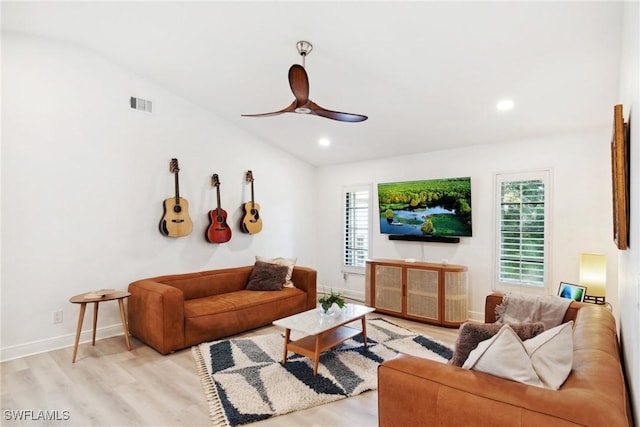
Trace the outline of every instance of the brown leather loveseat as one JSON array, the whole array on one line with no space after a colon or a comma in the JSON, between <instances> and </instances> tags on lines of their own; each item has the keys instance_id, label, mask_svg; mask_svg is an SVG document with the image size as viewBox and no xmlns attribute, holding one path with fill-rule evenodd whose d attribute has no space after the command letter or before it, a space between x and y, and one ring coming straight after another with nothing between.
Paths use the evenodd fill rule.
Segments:
<instances>
[{"instance_id":1,"label":"brown leather loveseat","mask_svg":"<svg viewBox=\"0 0 640 427\"><path fill-rule=\"evenodd\" d=\"M401 355L380 365L378 372L379 427L400 426L531 426L631 426L631 418L621 363L614 316L606 307L589 304L572 303L566 313L564 321L574 320L573 340L574 344L572 371L558 391L523 384L476 371L405 355ZM485 323L495 323L494 307L502 301L501 293L487 296L485 310Z\"/></svg>"},{"instance_id":2,"label":"brown leather loveseat","mask_svg":"<svg viewBox=\"0 0 640 427\"><path fill-rule=\"evenodd\" d=\"M128 314L129 332L134 336L163 354L204 342L232 335L268 324L275 320L316 307L316 270L306 267L294 267L291 279L295 287L286 287L278 291L257 291L244 289L254 266L244 266L200 272L162 276L135 281L129 285Z\"/></svg>"}]
</instances>

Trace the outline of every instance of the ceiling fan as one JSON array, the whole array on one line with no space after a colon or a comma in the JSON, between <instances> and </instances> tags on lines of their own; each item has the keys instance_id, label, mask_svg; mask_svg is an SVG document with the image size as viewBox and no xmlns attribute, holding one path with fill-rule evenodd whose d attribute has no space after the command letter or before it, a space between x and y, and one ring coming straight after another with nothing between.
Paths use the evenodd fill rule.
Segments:
<instances>
[{"instance_id":1,"label":"ceiling fan","mask_svg":"<svg viewBox=\"0 0 640 427\"><path fill-rule=\"evenodd\" d=\"M279 111L260 114L243 114L242 117L265 117L278 115L285 113L310 114L344 122L359 122L367 120L367 116L356 114L333 111L323 108L309 99L309 83L307 74L305 70L305 58L311 51L313 47L312 44L306 41L299 41L296 46L299 53L302 57L302 65L295 64L290 67L288 74L289 83L295 99L289 106Z\"/></svg>"}]
</instances>

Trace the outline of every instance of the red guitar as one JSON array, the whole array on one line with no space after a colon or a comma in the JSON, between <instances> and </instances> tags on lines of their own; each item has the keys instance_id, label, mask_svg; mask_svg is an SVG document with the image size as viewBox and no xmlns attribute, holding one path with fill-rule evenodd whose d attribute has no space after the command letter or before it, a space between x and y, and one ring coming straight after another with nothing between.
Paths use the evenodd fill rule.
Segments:
<instances>
[{"instance_id":1,"label":"red guitar","mask_svg":"<svg viewBox=\"0 0 640 427\"><path fill-rule=\"evenodd\" d=\"M211 181L212 186L216 187L217 195L217 209L209 211L210 224L205 235L206 239L211 243L223 243L228 242L231 238L231 230L226 221L227 216L227 212L221 208L220 197L220 182L217 174L213 174Z\"/></svg>"}]
</instances>

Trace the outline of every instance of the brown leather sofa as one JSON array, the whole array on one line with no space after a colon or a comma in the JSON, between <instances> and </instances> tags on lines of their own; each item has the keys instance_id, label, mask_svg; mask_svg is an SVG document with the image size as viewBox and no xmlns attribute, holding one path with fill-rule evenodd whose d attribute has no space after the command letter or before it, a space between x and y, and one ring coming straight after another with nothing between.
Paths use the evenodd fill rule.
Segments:
<instances>
[{"instance_id":1,"label":"brown leather sofa","mask_svg":"<svg viewBox=\"0 0 640 427\"><path fill-rule=\"evenodd\" d=\"M572 372L558 391L518 383L480 372L406 355L401 355L380 365L378 372L379 427L400 426L531 426L630 426L632 418L622 370L614 317L606 307L589 304L571 303L564 320L574 320L574 347ZM501 293L487 296L485 308L485 323L495 323L494 307L502 301Z\"/></svg>"},{"instance_id":2,"label":"brown leather sofa","mask_svg":"<svg viewBox=\"0 0 640 427\"><path fill-rule=\"evenodd\" d=\"M306 267L294 267L291 279L295 288L284 288L280 291L261 291L245 290L253 265L200 272L163 276L135 281L127 287L131 295L128 300L129 333L163 354L204 342L232 335L268 324L275 320L316 307L316 270Z\"/></svg>"}]
</instances>

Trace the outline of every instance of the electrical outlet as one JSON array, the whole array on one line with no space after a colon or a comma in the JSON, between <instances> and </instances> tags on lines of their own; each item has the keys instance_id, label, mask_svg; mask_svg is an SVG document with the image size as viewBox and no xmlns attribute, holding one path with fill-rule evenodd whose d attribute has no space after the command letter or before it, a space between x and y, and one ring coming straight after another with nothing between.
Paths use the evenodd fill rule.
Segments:
<instances>
[{"instance_id":1,"label":"electrical outlet","mask_svg":"<svg viewBox=\"0 0 640 427\"><path fill-rule=\"evenodd\" d=\"M52 323L54 324L58 324L63 322L63 310L55 310L57 311L53 311L52 319Z\"/></svg>"}]
</instances>

